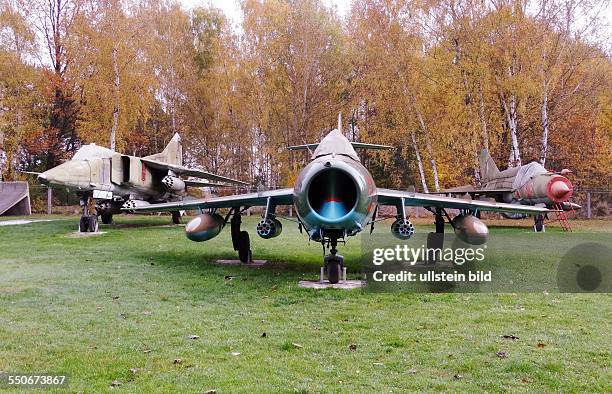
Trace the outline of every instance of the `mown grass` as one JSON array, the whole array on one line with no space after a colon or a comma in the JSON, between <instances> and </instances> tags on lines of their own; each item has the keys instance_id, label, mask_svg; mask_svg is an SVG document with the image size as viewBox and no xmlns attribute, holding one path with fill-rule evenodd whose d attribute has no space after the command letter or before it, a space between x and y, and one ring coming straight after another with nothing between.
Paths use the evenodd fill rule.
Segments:
<instances>
[{"instance_id":1,"label":"mown grass","mask_svg":"<svg viewBox=\"0 0 612 394\"><path fill-rule=\"evenodd\" d=\"M321 245L311 244L287 222L281 237L265 241L254 236L255 218L244 219L250 232L255 256L275 263L259 269L211 264L217 258L234 258L227 229L218 238L199 244L185 239L182 228L166 225L170 218L118 216L115 226L101 228L108 233L88 238L69 238L76 227L76 217L56 217L57 221L0 227L0 372L68 374L69 382L62 390L73 392L207 392L286 392L523 391L610 392L610 294L420 294L330 290L320 291L297 288L300 278L316 278L321 260ZM552 228L535 241L541 261L568 235ZM355 278L359 265L359 243L356 239L341 249ZM492 228L492 235L528 232L528 227ZM596 223L597 231L610 231L610 221ZM591 230L587 221L579 226L578 234ZM519 337L515 340L503 338L506 333ZM114 379L123 385L109 388ZM377 230L388 231L386 223Z\"/></svg>"}]
</instances>

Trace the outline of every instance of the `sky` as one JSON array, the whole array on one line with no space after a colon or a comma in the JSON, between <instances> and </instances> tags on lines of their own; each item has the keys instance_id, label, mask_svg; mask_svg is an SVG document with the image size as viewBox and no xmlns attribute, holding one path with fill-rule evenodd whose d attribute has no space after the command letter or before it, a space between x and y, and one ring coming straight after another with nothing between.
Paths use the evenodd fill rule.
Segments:
<instances>
[{"instance_id":1,"label":"sky","mask_svg":"<svg viewBox=\"0 0 612 394\"><path fill-rule=\"evenodd\" d=\"M239 3L239 0L180 0L184 8L191 9L199 5L204 5L211 4L215 7L221 9L232 22L232 24L237 25L240 21L241 15ZM350 6L350 0L323 0L327 5L336 7L341 17L346 16Z\"/></svg>"},{"instance_id":2,"label":"sky","mask_svg":"<svg viewBox=\"0 0 612 394\"><path fill-rule=\"evenodd\" d=\"M233 26L239 28L241 20L240 0L179 0L184 8L188 10L200 5L206 5L211 4L215 7L221 9L230 20ZM612 1L607 1L601 11L600 15L608 26L608 30L605 34L603 49L609 53L612 53ZM337 9L340 17L345 17L348 13L350 8L351 0L323 0L324 3Z\"/></svg>"}]
</instances>

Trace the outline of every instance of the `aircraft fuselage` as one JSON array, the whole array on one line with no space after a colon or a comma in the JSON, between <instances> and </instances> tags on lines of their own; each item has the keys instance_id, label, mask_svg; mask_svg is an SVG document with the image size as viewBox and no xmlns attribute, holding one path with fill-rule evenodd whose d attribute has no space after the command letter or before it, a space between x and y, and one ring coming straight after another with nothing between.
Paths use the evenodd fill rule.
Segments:
<instances>
[{"instance_id":1,"label":"aircraft fuselage","mask_svg":"<svg viewBox=\"0 0 612 394\"><path fill-rule=\"evenodd\" d=\"M297 214L312 239L318 241L332 233L342 236L352 236L361 231L372 218L377 202L376 186L370 173L360 162L351 157L341 154L330 154L315 158L301 171L295 184L293 198Z\"/></svg>"}]
</instances>

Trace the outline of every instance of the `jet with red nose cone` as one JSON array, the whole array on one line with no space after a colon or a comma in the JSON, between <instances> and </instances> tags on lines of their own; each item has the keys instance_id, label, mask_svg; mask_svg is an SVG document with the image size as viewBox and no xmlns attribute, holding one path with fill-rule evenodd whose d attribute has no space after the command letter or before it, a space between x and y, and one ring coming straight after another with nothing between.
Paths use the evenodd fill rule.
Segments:
<instances>
[{"instance_id":1,"label":"jet with red nose cone","mask_svg":"<svg viewBox=\"0 0 612 394\"><path fill-rule=\"evenodd\" d=\"M252 206L264 207L263 216L256 228L257 235L265 239L273 239L281 233L282 226L275 212L277 206L292 205L296 210L299 230L305 230L310 240L321 243L324 251L328 249L329 254L323 257L329 283L338 283L344 264L343 257L337 254L338 244L368 228L373 231L379 206L392 206L396 208L396 217L390 229L392 234L399 239L406 240L412 237L415 229L406 212L406 206L422 206L434 213L436 220L436 232L443 233L445 220L448 219L460 238L475 244L485 243L488 236L488 227L477 218L469 215L478 210L533 214L541 214L549 211L544 208L480 201L467 201L463 199L404 191L377 188L372 176L360 161L355 149L390 149L388 146L350 142L342 132L340 117L338 127L329 133L318 143L289 147L290 150L305 150L311 153L311 160L301 171L293 187L282 189L199 200L163 204L133 209L142 213L163 210L198 210L202 213L186 225L186 235L192 241L205 241L217 235L226 224L230 224L232 243L242 262L251 262L250 238L248 232L241 230L241 213ZM462 213L451 221L445 208L459 209ZM217 212L224 208L229 209L224 218Z\"/></svg>"},{"instance_id":2,"label":"jet with red nose cone","mask_svg":"<svg viewBox=\"0 0 612 394\"><path fill-rule=\"evenodd\" d=\"M463 186L444 190L444 193L457 194L468 194L474 198L494 199L500 202L544 207L556 210L572 210L581 209L579 205L569 201L573 194L573 185L565 175L572 172L566 169L559 172L553 172L546 170L538 161L500 171L488 151L484 148L479 158L481 179L479 187ZM535 231L542 231L544 217L540 215L535 215ZM503 215L513 219L526 217L522 214L507 213Z\"/></svg>"}]
</instances>

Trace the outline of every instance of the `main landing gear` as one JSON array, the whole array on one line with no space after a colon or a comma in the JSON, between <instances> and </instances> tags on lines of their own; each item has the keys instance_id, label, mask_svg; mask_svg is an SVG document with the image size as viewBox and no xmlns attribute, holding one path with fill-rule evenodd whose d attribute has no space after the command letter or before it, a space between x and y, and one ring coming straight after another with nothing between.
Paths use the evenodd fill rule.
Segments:
<instances>
[{"instance_id":1,"label":"main landing gear","mask_svg":"<svg viewBox=\"0 0 612 394\"><path fill-rule=\"evenodd\" d=\"M242 263L252 263L252 252L250 248L250 239L248 231L241 231L240 227L241 225L241 212L239 207L235 207L233 210L233 215L230 221L232 242L234 250L238 251L239 258Z\"/></svg>"},{"instance_id":2,"label":"main landing gear","mask_svg":"<svg viewBox=\"0 0 612 394\"><path fill-rule=\"evenodd\" d=\"M108 213L102 213L100 216L103 224L112 224L113 222L113 215Z\"/></svg>"},{"instance_id":3,"label":"main landing gear","mask_svg":"<svg viewBox=\"0 0 612 394\"><path fill-rule=\"evenodd\" d=\"M534 231L537 232L544 232L545 230L544 222L545 218L545 216L541 214L537 214L539 215L535 215L534 220Z\"/></svg>"},{"instance_id":4,"label":"main landing gear","mask_svg":"<svg viewBox=\"0 0 612 394\"><path fill-rule=\"evenodd\" d=\"M92 196L88 194L83 194L80 200L80 204L82 208L82 215L80 219L79 226L79 232L98 232L99 225L96 211L95 206L95 202L92 197Z\"/></svg>"},{"instance_id":5,"label":"main landing gear","mask_svg":"<svg viewBox=\"0 0 612 394\"><path fill-rule=\"evenodd\" d=\"M435 222L435 232L430 232L427 237L427 250L438 249L443 249L444 243L445 217L446 213L443 208L431 208L427 209L434 214ZM436 263L436 253L428 253L426 259L428 263Z\"/></svg>"}]
</instances>

